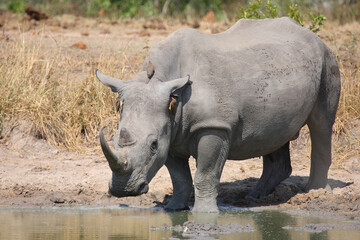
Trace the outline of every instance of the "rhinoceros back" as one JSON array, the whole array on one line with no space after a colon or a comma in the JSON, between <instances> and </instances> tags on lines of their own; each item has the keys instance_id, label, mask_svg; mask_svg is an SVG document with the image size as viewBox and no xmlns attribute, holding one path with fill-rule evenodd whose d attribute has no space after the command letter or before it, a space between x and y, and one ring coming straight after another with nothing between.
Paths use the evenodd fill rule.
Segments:
<instances>
[{"instance_id":1,"label":"rhinoceros back","mask_svg":"<svg viewBox=\"0 0 360 240\"><path fill-rule=\"evenodd\" d=\"M206 128L224 129L230 133L232 141L229 157L240 159L266 154L275 150L294 136L304 124L316 101L319 89L324 56L325 46L317 36L288 18L252 20L242 19L227 31L217 34L206 34L193 29L183 29L175 32L166 39L150 50L148 58L154 63L158 77L166 81L190 74L192 83L189 99L183 107L184 111L184 124L182 136L189 136L199 130Z\"/></svg>"}]
</instances>

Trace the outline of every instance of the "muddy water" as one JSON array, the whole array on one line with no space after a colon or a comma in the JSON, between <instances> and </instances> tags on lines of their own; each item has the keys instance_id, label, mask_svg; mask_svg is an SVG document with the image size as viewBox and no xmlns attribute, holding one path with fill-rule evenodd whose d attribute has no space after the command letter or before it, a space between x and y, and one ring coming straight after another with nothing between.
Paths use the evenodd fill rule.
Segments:
<instances>
[{"instance_id":1,"label":"muddy water","mask_svg":"<svg viewBox=\"0 0 360 240\"><path fill-rule=\"evenodd\" d=\"M223 209L220 214L193 214L189 211L173 213L167 213L158 209L114 208L53 208L41 209L19 208L0 208L0 239L255 239L330 239L360 239L360 222L316 217L302 214L276 211L257 211L246 209Z\"/></svg>"}]
</instances>

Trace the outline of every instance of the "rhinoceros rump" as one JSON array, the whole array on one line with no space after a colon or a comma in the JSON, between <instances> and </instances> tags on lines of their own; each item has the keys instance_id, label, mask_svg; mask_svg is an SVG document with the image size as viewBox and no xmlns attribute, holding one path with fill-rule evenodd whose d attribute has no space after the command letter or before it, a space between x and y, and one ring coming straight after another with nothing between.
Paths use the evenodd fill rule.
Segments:
<instances>
[{"instance_id":1,"label":"rhinoceros rump","mask_svg":"<svg viewBox=\"0 0 360 240\"><path fill-rule=\"evenodd\" d=\"M294 139L302 127L307 124L310 130L312 148L310 177L307 185L308 189L326 187L328 170L331 163L331 138L340 92L340 75L334 54L314 33L300 26L288 18L259 20L240 20L233 27L222 33L210 35L191 29L178 30L150 49L141 71L135 79L128 81L123 81L104 75L97 71L96 75L101 82L119 94L119 103L117 107L121 113L118 129L113 139L115 150L111 150L100 131L100 140L103 151L113 172L109 187L110 193L117 197L142 194L148 191L148 184L164 163L169 171L173 185L173 197L165 208L173 210L186 209L193 182L188 163L189 156L193 156L196 160L197 169L194 178L195 200L193 211L206 212L218 212L216 201L221 173L226 159L241 160L263 155L263 173L255 188L245 197L249 200L267 195L283 180L291 174L289 147L289 141Z\"/></svg>"}]
</instances>

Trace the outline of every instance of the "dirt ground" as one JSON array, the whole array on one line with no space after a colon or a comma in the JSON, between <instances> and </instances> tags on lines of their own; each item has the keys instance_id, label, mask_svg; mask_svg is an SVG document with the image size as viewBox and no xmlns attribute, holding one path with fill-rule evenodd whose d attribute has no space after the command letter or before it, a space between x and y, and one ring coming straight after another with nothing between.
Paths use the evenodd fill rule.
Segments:
<instances>
[{"instance_id":1,"label":"dirt ground","mask_svg":"<svg viewBox=\"0 0 360 240\"><path fill-rule=\"evenodd\" d=\"M109 196L107 184L111 176L111 172L103 155L98 149L86 154L80 154L53 147L44 140L28 134L29 123L21 122L11 126L4 122L5 135L0 141L0 206L29 206L33 207L86 205L87 206L108 206L113 205L150 207L164 205L172 195L171 181L166 168L162 167L150 184L150 191L146 194L135 197L116 198ZM253 207L296 209L316 213L360 219L360 120L352 120L348 132L340 137L334 137L333 146L333 163L329 172L329 183L332 190L313 190L307 193L302 191L308 179L310 167L310 143L308 130L302 130L299 138L291 143L291 151L293 172L291 177L281 183L271 195L254 202L247 202L244 197L256 183L262 172L262 160L258 158L244 161L227 161L222 175L218 202L220 206ZM196 22L188 21L165 22L140 20L135 22L126 21L116 22L100 20L85 20L78 18L65 16L60 20L53 18L39 22L23 18L18 25L18 20L2 20L2 33L0 41L12 41L20 35L28 39L45 35L44 45L60 45L67 51L74 51L74 58L81 58L84 54L97 56L104 48L111 49L126 45L130 60L132 55L146 50L135 50L144 49L164 38L173 31L181 27L197 27ZM216 33L229 27L230 23L221 23L199 22L200 30L209 33ZM338 35L341 28L329 27L323 30L320 35L326 42ZM194 159L189 159L193 176L196 169ZM83 73L80 66L75 66L74 75ZM74 46L71 45L81 41L85 45ZM348 154L344 154L343 148L348 149ZM191 205L194 199L189 199ZM106 46L103 45L106 38Z\"/></svg>"}]
</instances>

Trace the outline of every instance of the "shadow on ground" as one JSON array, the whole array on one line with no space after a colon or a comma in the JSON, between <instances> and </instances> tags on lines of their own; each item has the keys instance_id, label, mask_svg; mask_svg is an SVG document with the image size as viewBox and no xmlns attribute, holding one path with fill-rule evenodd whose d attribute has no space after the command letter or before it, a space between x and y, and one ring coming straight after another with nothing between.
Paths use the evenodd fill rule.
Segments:
<instances>
[{"instance_id":1,"label":"shadow on ground","mask_svg":"<svg viewBox=\"0 0 360 240\"><path fill-rule=\"evenodd\" d=\"M217 199L218 205L222 205L240 207L255 207L277 205L288 202L293 197L298 194L303 194L307 193L304 190L309 177L299 176L291 176L278 185L274 191L266 197L252 201L245 200L245 197L251 190L256 184L259 179L251 177L243 180L239 180L232 182L224 182L220 183L219 194ZM331 189L338 188L343 188L353 184L353 182L345 182L338 180L333 179L329 179L328 182L331 188ZM166 195L162 202L155 201L156 207L164 207L169 201L173 195ZM189 206L193 206L194 202L194 194L192 194L188 202ZM312 196L307 197L312 199Z\"/></svg>"},{"instance_id":2,"label":"shadow on ground","mask_svg":"<svg viewBox=\"0 0 360 240\"><path fill-rule=\"evenodd\" d=\"M245 200L245 197L257 183L258 178L248 178L243 180L239 180L232 182L225 182L220 184L219 194L218 199L218 204L223 205L231 205L241 207L248 207L265 206L276 205L287 202L293 197L298 194L302 193L306 193L304 190L309 177L299 176L291 176L276 187L276 189L270 194L263 198L252 201ZM343 188L354 183L352 182L345 182L338 180L333 179L329 179L328 182L331 188Z\"/></svg>"}]
</instances>

